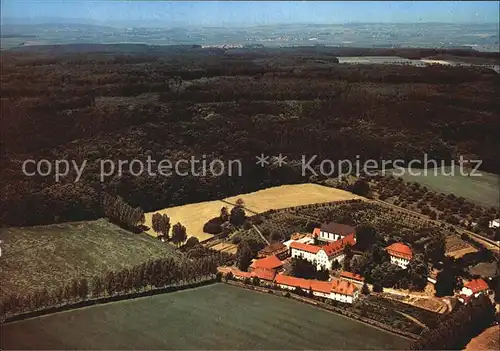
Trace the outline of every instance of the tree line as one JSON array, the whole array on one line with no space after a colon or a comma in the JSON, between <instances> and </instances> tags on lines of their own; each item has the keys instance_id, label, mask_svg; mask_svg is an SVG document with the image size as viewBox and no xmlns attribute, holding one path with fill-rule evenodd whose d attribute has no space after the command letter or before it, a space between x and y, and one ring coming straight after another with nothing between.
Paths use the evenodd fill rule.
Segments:
<instances>
[{"instance_id":1,"label":"tree line","mask_svg":"<svg viewBox=\"0 0 500 351\"><path fill-rule=\"evenodd\" d=\"M1 309L4 315L10 315L79 302L90 299L120 295L165 287L175 284L195 282L201 278L215 274L218 266L227 264L232 259L229 255L213 250L209 250L203 257L188 259L177 260L171 257L162 258L148 261L136 266L113 271L109 271L104 274L95 276L90 279L85 278L75 279L68 283L51 290L47 289L37 290L32 293L14 293L3 298Z\"/></svg>"},{"instance_id":2,"label":"tree line","mask_svg":"<svg viewBox=\"0 0 500 351\"><path fill-rule=\"evenodd\" d=\"M103 211L106 217L115 223L130 229L136 229L140 225L141 225L145 222L145 218L144 211L139 207L134 208L127 203L119 196L115 197L103 192L102 205Z\"/></svg>"},{"instance_id":3,"label":"tree line","mask_svg":"<svg viewBox=\"0 0 500 351\"><path fill-rule=\"evenodd\" d=\"M434 329L425 329L418 340L411 345L411 350L450 350L463 349L470 340L492 324L495 319L495 309L488 297L483 294L477 298L473 298L467 305L460 307L449 315L445 316L437 325Z\"/></svg>"},{"instance_id":4,"label":"tree line","mask_svg":"<svg viewBox=\"0 0 500 351\"><path fill-rule=\"evenodd\" d=\"M166 207L230 196L271 186L310 181L290 167L275 170L255 168L255 155L281 153L291 159L306 155L318 155L318 159L354 159L360 154L362 162L368 159L421 159L424 153L438 160L451 160L455 148L477 155L483 162L484 170L497 171L500 167L495 140L496 112L498 108L498 74L463 68L374 66L323 64L307 69L304 58L317 59L325 53L312 51L295 63L292 51L277 50L272 65L256 65L251 51L232 59L222 50L210 53L210 65L201 50L188 54L184 50L176 58L151 55L151 67L104 63L120 53L108 53L104 59L98 52L87 55L92 64L76 66L76 62L59 65L47 65L39 55L27 56L40 64L32 66L16 65L20 62L12 59L6 63L1 108L2 156L0 160L1 186L0 221L9 225L27 225L100 218L102 213L95 189L101 187L105 191L118 195L147 212ZM101 184L99 180L99 159L139 159L146 154L157 160L167 158L175 161L187 155L202 154L215 158L241 159L245 169L252 169L240 177L173 177L167 182L161 177L133 176L129 173ZM58 184L46 177L22 177L22 160L28 156L34 159L59 157L89 160L80 184ZM180 82L187 88L180 93L176 91L167 92L166 103L158 99L158 91L165 91L165 82L180 76L183 81L200 77L199 81ZM216 67L221 77L207 84L207 65ZM215 100L227 102L199 109L192 106ZM49 61L64 62L65 58L56 56ZM357 191L363 192L367 188L360 183ZM255 77L238 77L253 72ZM467 84L450 84L463 79ZM414 84L417 77L424 84ZM237 77L226 78L231 73Z\"/></svg>"}]
</instances>

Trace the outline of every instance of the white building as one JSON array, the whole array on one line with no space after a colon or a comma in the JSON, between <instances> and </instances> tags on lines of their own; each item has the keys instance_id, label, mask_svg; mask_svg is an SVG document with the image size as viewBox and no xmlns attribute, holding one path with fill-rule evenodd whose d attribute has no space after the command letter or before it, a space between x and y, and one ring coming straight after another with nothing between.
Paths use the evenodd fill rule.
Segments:
<instances>
[{"instance_id":1,"label":"white building","mask_svg":"<svg viewBox=\"0 0 500 351\"><path fill-rule=\"evenodd\" d=\"M294 258L302 258L316 265L317 269L331 269L333 263L336 259L339 263L344 260L345 256L344 250L347 245L355 245L355 240L354 235L350 235L337 241L328 243L327 245L317 246L296 241L290 243L291 257Z\"/></svg>"},{"instance_id":2,"label":"white building","mask_svg":"<svg viewBox=\"0 0 500 351\"><path fill-rule=\"evenodd\" d=\"M410 247L402 243L395 243L385 248L389 255L391 263L399 266L404 269L406 269L409 263L412 258L412 251Z\"/></svg>"},{"instance_id":3,"label":"white building","mask_svg":"<svg viewBox=\"0 0 500 351\"><path fill-rule=\"evenodd\" d=\"M290 250L290 245L294 242L296 242L306 244L312 244L314 241L315 240L311 237L309 236L305 236L299 239L291 239L287 241L286 240L283 244L289 248Z\"/></svg>"},{"instance_id":4,"label":"white building","mask_svg":"<svg viewBox=\"0 0 500 351\"><path fill-rule=\"evenodd\" d=\"M489 221L489 228L499 228L500 226L500 219L495 219L491 221Z\"/></svg>"},{"instance_id":5,"label":"white building","mask_svg":"<svg viewBox=\"0 0 500 351\"><path fill-rule=\"evenodd\" d=\"M298 278L285 275L277 274L275 278L275 283L282 289L294 290L299 288L306 292L311 291L314 296L316 296L351 304L357 300L359 296L358 288L351 282L336 279L328 282Z\"/></svg>"},{"instance_id":6,"label":"white building","mask_svg":"<svg viewBox=\"0 0 500 351\"><path fill-rule=\"evenodd\" d=\"M322 224L321 228L316 228L313 232L313 236L318 238L318 240L326 242L332 242L340 240L350 235L355 235L355 228L347 225L331 222L326 224Z\"/></svg>"}]
</instances>

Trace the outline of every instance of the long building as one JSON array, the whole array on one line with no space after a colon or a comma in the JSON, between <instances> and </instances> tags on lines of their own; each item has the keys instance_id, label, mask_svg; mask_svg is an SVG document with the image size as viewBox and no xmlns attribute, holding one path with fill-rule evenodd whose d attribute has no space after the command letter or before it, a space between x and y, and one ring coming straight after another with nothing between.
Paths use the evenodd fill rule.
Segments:
<instances>
[{"instance_id":1,"label":"long building","mask_svg":"<svg viewBox=\"0 0 500 351\"><path fill-rule=\"evenodd\" d=\"M310 291L316 296L331 299L337 301L351 304L356 301L359 296L358 288L352 283L347 281L335 279L331 281L321 281L298 278L280 274L277 274L275 278L275 283L280 287L284 289L293 290L299 288L307 292Z\"/></svg>"},{"instance_id":2,"label":"long building","mask_svg":"<svg viewBox=\"0 0 500 351\"><path fill-rule=\"evenodd\" d=\"M298 278L281 274L277 274L275 270L260 268L255 269L250 272L241 271L233 267L219 267L218 271L224 274L231 273L235 279L240 280L250 279L256 277L260 279L261 284L271 287L276 285L281 288L293 291L298 288L302 289L305 293L311 291L313 295L345 303L353 304L358 299L359 295L359 291L357 287L354 283L340 279L335 279L331 281L323 281Z\"/></svg>"}]
</instances>

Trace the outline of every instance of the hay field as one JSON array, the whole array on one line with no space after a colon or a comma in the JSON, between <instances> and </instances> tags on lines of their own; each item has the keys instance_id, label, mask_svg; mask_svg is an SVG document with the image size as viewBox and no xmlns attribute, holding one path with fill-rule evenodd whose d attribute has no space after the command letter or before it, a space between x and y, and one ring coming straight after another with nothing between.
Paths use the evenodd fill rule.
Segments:
<instances>
[{"instance_id":1,"label":"hay field","mask_svg":"<svg viewBox=\"0 0 500 351\"><path fill-rule=\"evenodd\" d=\"M308 184L286 185L261 190L251 193L230 197L224 200L230 203L234 203L238 198L242 198L245 202L245 207L253 212L260 213L273 209L278 209L296 206L311 204L362 198L359 196L343 190L323 186L315 184L307 183Z\"/></svg>"},{"instance_id":2,"label":"hay field","mask_svg":"<svg viewBox=\"0 0 500 351\"><path fill-rule=\"evenodd\" d=\"M182 223L186 228L188 236L195 236L201 241L212 237L213 235L203 232L203 226L208 220L219 215L222 207L227 205L217 199L213 201L210 201L184 205L182 206L177 206L156 211L145 214L145 225L150 228L147 233L155 237L157 235L151 228L151 218L154 213L166 214L170 217L172 225L178 222Z\"/></svg>"},{"instance_id":3,"label":"hay field","mask_svg":"<svg viewBox=\"0 0 500 351\"><path fill-rule=\"evenodd\" d=\"M333 313L322 310L300 302L268 294L258 293L224 284L215 284L208 286L183 291L95 306L2 325L1 349L72 350L76 349L139 350L293 350L314 349L318 350L347 349L359 350L370 349L407 349L410 343L407 339Z\"/></svg>"},{"instance_id":4,"label":"hay field","mask_svg":"<svg viewBox=\"0 0 500 351\"><path fill-rule=\"evenodd\" d=\"M248 215L260 213L273 209L279 209L294 206L362 198L354 194L342 190L315 184L307 183L308 184L288 185L278 186L250 193L234 196L224 199L184 205L163 209L145 214L146 220L145 225L151 228L151 218L154 213L165 213L170 217L173 224L180 222L186 227L188 235L197 237L201 241L209 238L213 236L203 232L203 226L210 219L219 215L222 207L226 206L229 208L240 198L245 201L245 208ZM153 236L157 235L150 229L146 232Z\"/></svg>"},{"instance_id":5,"label":"hay field","mask_svg":"<svg viewBox=\"0 0 500 351\"><path fill-rule=\"evenodd\" d=\"M168 256L180 257L179 253L172 246L143 234L134 234L119 227L103 219L93 221L73 222L43 226L0 229L0 235L2 254L0 261L0 298L10 293L19 293L45 288L49 290L70 282L72 279L84 277L90 280L94 275L103 274L109 270L114 270L137 265L152 259Z\"/></svg>"}]
</instances>

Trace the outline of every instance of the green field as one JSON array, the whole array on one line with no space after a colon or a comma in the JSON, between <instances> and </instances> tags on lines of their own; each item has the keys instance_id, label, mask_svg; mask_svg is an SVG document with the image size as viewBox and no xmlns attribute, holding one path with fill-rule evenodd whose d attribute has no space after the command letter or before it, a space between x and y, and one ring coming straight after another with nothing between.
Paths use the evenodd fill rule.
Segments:
<instances>
[{"instance_id":1,"label":"green field","mask_svg":"<svg viewBox=\"0 0 500 351\"><path fill-rule=\"evenodd\" d=\"M479 171L482 176L465 176L460 174L459 166L456 166L454 170L454 176L442 175L443 171L438 170L437 176L432 169L429 169L427 176L423 175L411 175L406 172L402 177L406 181L417 182L427 187L431 190L444 193L452 193L457 196L462 197L470 201L483 206L492 207L500 207L500 199L498 195L500 192L500 175ZM451 174L451 167L444 167L444 174ZM422 170L416 169L412 171L415 173ZM387 170L386 173L391 175L391 170ZM463 173L471 172L464 170Z\"/></svg>"},{"instance_id":2,"label":"green field","mask_svg":"<svg viewBox=\"0 0 500 351\"><path fill-rule=\"evenodd\" d=\"M221 284L215 284L200 288L81 309L8 324L2 327L2 349L403 349L408 347L409 340L346 318L296 301Z\"/></svg>"},{"instance_id":3,"label":"green field","mask_svg":"<svg viewBox=\"0 0 500 351\"><path fill-rule=\"evenodd\" d=\"M12 292L23 293L29 290L56 287L73 279L83 276L89 278L107 271L139 264L152 258L164 257L168 255L177 255L172 246L152 238L145 234L133 234L103 219L95 221L77 222L35 227L17 228L0 228L0 235L2 254L0 261L0 274L1 290L0 297Z\"/></svg>"}]
</instances>

